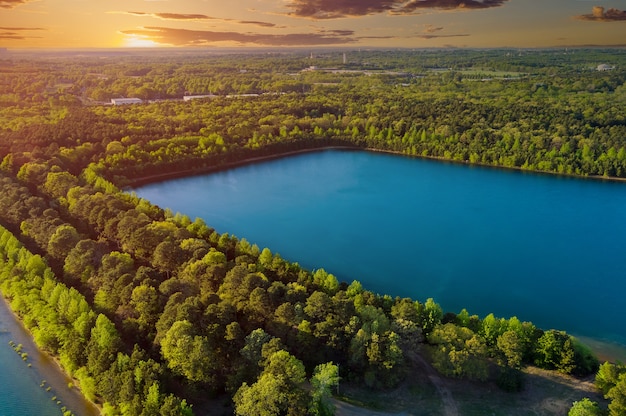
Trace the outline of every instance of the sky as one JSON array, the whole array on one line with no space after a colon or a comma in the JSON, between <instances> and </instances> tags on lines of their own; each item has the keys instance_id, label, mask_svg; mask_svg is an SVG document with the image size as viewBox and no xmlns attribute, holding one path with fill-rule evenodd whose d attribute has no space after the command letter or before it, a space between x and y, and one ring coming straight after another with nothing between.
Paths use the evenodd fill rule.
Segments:
<instances>
[{"instance_id":1,"label":"sky","mask_svg":"<svg viewBox=\"0 0 626 416\"><path fill-rule=\"evenodd\" d=\"M353 48L369 47L406 48L450 47L486 48L501 47L524 48L582 46L626 46L626 0L0 0L0 47L12 49L49 48L186 47L316 47L343 46Z\"/></svg>"}]
</instances>

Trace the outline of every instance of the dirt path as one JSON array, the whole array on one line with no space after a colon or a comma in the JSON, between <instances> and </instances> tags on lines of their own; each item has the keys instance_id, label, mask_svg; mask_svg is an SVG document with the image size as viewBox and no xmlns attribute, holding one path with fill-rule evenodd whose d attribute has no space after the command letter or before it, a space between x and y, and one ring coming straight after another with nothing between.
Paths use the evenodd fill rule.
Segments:
<instances>
[{"instance_id":1,"label":"dirt path","mask_svg":"<svg viewBox=\"0 0 626 416\"><path fill-rule=\"evenodd\" d=\"M415 353L409 355L410 359L424 369L430 381L434 385L441 397L443 408L443 415L448 416L459 416L459 412L457 404L450 391L447 387L444 380L440 377L438 373L421 355Z\"/></svg>"},{"instance_id":2,"label":"dirt path","mask_svg":"<svg viewBox=\"0 0 626 416\"><path fill-rule=\"evenodd\" d=\"M408 357L411 361L413 370L420 372L423 378L423 383L426 383L426 376L434 388L430 394L433 404L432 411L437 408L437 413L446 416L459 416L460 414L458 406L446 382L425 358L418 353L411 353ZM400 410L399 412L388 412L369 409L335 399L333 401L338 416L412 416L411 407L417 403L408 402L392 395L381 400L399 400L393 408ZM425 414L423 409L416 408L416 414ZM411 394L406 391L398 394ZM440 403L437 399L437 394L440 398ZM399 402L403 402L403 404L398 406Z\"/></svg>"},{"instance_id":3,"label":"dirt path","mask_svg":"<svg viewBox=\"0 0 626 416\"><path fill-rule=\"evenodd\" d=\"M337 400L333 400L335 407L337 416L410 416L410 414L406 412L396 413L382 412L368 409L357 406L341 401Z\"/></svg>"}]
</instances>

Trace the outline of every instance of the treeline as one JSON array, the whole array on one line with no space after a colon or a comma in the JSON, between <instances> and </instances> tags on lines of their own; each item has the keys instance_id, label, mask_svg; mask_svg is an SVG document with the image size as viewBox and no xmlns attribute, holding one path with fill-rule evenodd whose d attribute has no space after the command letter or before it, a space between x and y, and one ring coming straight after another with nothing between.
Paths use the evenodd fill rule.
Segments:
<instances>
[{"instance_id":1,"label":"treeline","mask_svg":"<svg viewBox=\"0 0 626 416\"><path fill-rule=\"evenodd\" d=\"M166 394L161 386L163 374L162 365L147 357L146 353L137 346L128 354L114 325L106 316L95 312L82 294L58 281L43 257L31 253L5 227L0 227L0 286L3 295L9 299L11 308L18 314L33 335L37 346L57 356L66 372L78 379L82 393L92 401L103 400L103 414L116 414L120 410L125 414L148 415L188 415L193 413L186 402L171 394Z\"/></svg>"},{"instance_id":2,"label":"treeline","mask_svg":"<svg viewBox=\"0 0 626 416\"><path fill-rule=\"evenodd\" d=\"M283 152L338 144L398 152L408 155L582 176L626 177L626 121L624 107L626 101L625 72L588 72L576 75L539 76L511 81L497 80L486 82L465 81L452 73L416 78L403 86L382 76L326 74L335 78L337 83L308 83L308 91L243 98L220 98L193 102L169 101L122 107L62 107L41 104L41 114L28 117L11 117L0 134L0 152L4 165L16 171L25 163L54 159L56 164L76 175L92 162L99 173L122 187L139 177L191 169L200 170L274 152ZM27 111L37 114L37 105Z\"/></svg>"}]
</instances>

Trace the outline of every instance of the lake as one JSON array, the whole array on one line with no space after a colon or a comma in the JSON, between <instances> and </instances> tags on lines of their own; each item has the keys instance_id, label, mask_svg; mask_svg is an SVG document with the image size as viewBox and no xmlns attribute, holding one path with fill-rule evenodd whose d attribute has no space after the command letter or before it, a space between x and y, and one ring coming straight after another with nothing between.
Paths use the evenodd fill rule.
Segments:
<instances>
[{"instance_id":1,"label":"lake","mask_svg":"<svg viewBox=\"0 0 626 416\"><path fill-rule=\"evenodd\" d=\"M344 281L358 280L370 291L421 300L433 297L447 311L458 312L463 308L482 317L491 312L500 317L516 316L545 329L555 328L606 343L626 345L626 329L621 312L626 292L626 183L579 179L440 162L372 152L328 150L257 163L207 175L165 181L135 189L136 194L164 208L203 219L220 233L227 232L273 251L309 269L323 268Z\"/></svg>"}]
</instances>

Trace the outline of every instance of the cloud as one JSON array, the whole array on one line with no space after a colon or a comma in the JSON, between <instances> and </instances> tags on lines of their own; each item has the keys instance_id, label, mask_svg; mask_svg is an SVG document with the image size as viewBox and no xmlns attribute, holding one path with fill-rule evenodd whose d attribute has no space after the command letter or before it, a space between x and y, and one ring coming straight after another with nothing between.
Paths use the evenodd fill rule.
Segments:
<instances>
[{"instance_id":1,"label":"cloud","mask_svg":"<svg viewBox=\"0 0 626 416\"><path fill-rule=\"evenodd\" d=\"M126 12L110 12L113 13L120 13L143 17L149 17L158 18L164 20L216 20L226 22L235 22L240 24L253 25L270 28L284 28L284 26L278 26L273 23L261 21L239 20L239 21L232 19L215 17L202 14L192 14L170 13L155 13L132 11Z\"/></svg>"},{"instance_id":2,"label":"cloud","mask_svg":"<svg viewBox=\"0 0 626 416\"><path fill-rule=\"evenodd\" d=\"M471 35L469 34L453 34L445 35L425 34L420 34L415 36L418 38L425 39L443 38L458 37L466 37Z\"/></svg>"},{"instance_id":3,"label":"cloud","mask_svg":"<svg viewBox=\"0 0 626 416\"><path fill-rule=\"evenodd\" d=\"M434 33L438 31L440 31L444 29L443 27L436 27L430 24L427 24L425 27L424 32L429 33Z\"/></svg>"},{"instance_id":4,"label":"cloud","mask_svg":"<svg viewBox=\"0 0 626 416\"><path fill-rule=\"evenodd\" d=\"M45 30L47 29L36 27L0 27L0 30L11 31L32 31Z\"/></svg>"},{"instance_id":5,"label":"cloud","mask_svg":"<svg viewBox=\"0 0 626 416\"><path fill-rule=\"evenodd\" d=\"M205 46L220 42L234 42L242 44L265 46L299 46L322 45L335 45L355 42L357 40L349 36L345 36L334 32L326 33L310 33L288 34L259 34L180 29L163 27L144 27L140 29L128 30L120 32L127 35L138 36L162 44L177 46Z\"/></svg>"},{"instance_id":6,"label":"cloud","mask_svg":"<svg viewBox=\"0 0 626 416\"><path fill-rule=\"evenodd\" d=\"M33 0L0 0L0 9L12 9L20 5L25 4Z\"/></svg>"},{"instance_id":7,"label":"cloud","mask_svg":"<svg viewBox=\"0 0 626 416\"><path fill-rule=\"evenodd\" d=\"M12 31L0 32L0 39L7 40L17 40L34 39L38 39L42 37L37 36L26 36L19 33L17 32L22 29L20 29L19 27L17 31ZM6 28L0 28L0 30L6 30Z\"/></svg>"},{"instance_id":8,"label":"cloud","mask_svg":"<svg viewBox=\"0 0 626 416\"><path fill-rule=\"evenodd\" d=\"M414 12L415 10L422 9L434 9L453 10L457 9L464 10L485 9L489 8L500 7L509 0L411 0L404 3L397 12L401 14Z\"/></svg>"},{"instance_id":9,"label":"cloud","mask_svg":"<svg viewBox=\"0 0 626 416\"><path fill-rule=\"evenodd\" d=\"M318 19L331 19L352 16L361 16L380 13L392 10L398 0L292 0L292 2L288 7L294 10L290 15L307 18Z\"/></svg>"},{"instance_id":10,"label":"cloud","mask_svg":"<svg viewBox=\"0 0 626 416\"><path fill-rule=\"evenodd\" d=\"M145 16L159 18L165 20L212 20L217 18L201 14L192 14L170 13L150 13L144 12L130 11L125 13L136 16Z\"/></svg>"},{"instance_id":11,"label":"cloud","mask_svg":"<svg viewBox=\"0 0 626 416\"><path fill-rule=\"evenodd\" d=\"M593 6L591 14L587 14L576 16L576 18L580 20L591 21L605 22L626 21L626 11L619 10L614 8L610 8L605 11L605 8L601 6Z\"/></svg>"},{"instance_id":12,"label":"cloud","mask_svg":"<svg viewBox=\"0 0 626 416\"><path fill-rule=\"evenodd\" d=\"M483 9L501 6L509 0L289 0L287 7L293 10L287 15L298 17L314 19L330 19L363 16L387 12L393 14L416 14L422 9L465 10Z\"/></svg>"},{"instance_id":13,"label":"cloud","mask_svg":"<svg viewBox=\"0 0 626 416\"><path fill-rule=\"evenodd\" d=\"M238 21L238 23L243 24L254 25L262 27L276 27L277 25L273 23L268 22L256 21Z\"/></svg>"},{"instance_id":14,"label":"cloud","mask_svg":"<svg viewBox=\"0 0 626 416\"><path fill-rule=\"evenodd\" d=\"M41 38L42 37L31 36L27 36L20 33L20 32L31 31L39 31L47 29L36 27L0 27L0 40L23 40L28 39Z\"/></svg>"}]
</instances>

